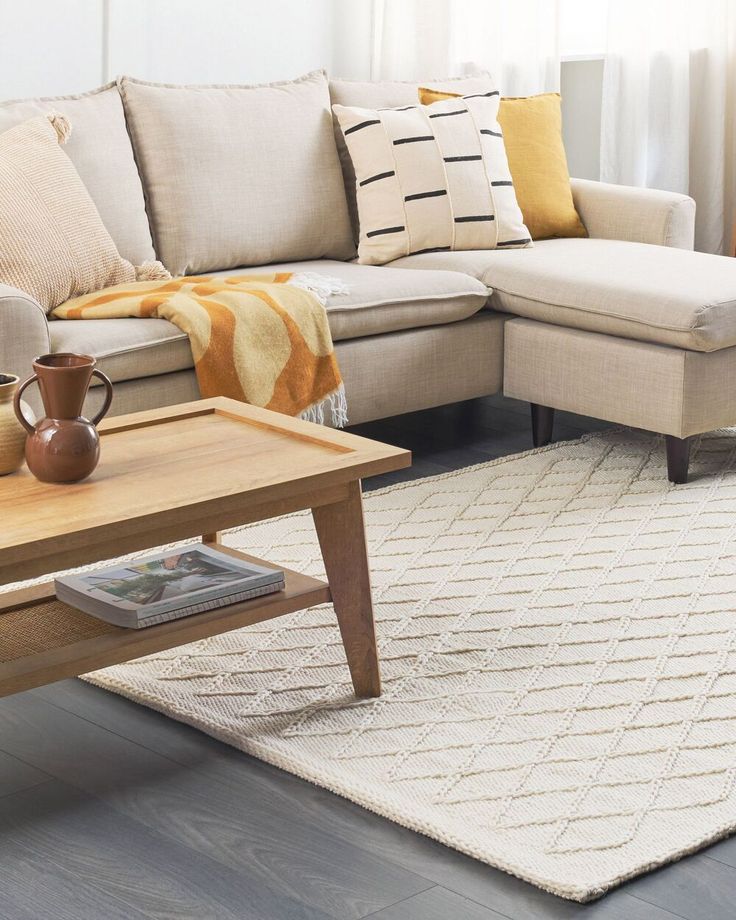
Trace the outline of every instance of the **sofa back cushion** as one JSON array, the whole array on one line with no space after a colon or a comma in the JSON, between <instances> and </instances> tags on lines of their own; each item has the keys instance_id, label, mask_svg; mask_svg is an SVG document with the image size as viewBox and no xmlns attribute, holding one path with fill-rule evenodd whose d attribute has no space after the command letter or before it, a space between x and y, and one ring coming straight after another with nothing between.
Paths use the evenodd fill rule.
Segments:
<instances>
[{"instance_id":1,"label":"sofa back cushion","mask_svg":"<svg viewBox=\"0 0 736 920\"><path fill-rule=\"evenodd\" d=\"M297 80L258 86L180 86L149 83L123 77L120 86L136 156L142 173L158 257L174 275L189 274L288 260L326 258L349 259L355 255L338 157L334 141L327 80L323 72L314 72Z\"/></svg>"},{"instance_id":2,"label":"sofa back cushion","mask_svg":"<svg viewBox=\"0 0 736 920\"><path fill-rule=\"evenodd\" d=\"M418 81L352 81L336 79L329 81L329 91L332 104L372 109L391 108L417 104L420 86L452 94L463 95L486 92L496 89L495 83L488 72L475 76ZM359 222L357 208L355 170L336 116L334 122L335 138L343 174L346 194L355 242L359 240Z\"/></svg>"},{"instance_id":3,"label":"sofa back cushion","mask_svg":"<svg viewBox=\"0 0 736 920\"><path fill-rule=\"evenodd\" d=\"M105 226L121 255L130 262L137 265L155 258L142 187L126 126L124 112L117 87L114 83L81 95L31 99L0 103L0 133L37 116L57 112L67 116L74 129L63 149L71 160L94 202Z\"/></svg>"}]
</instances>

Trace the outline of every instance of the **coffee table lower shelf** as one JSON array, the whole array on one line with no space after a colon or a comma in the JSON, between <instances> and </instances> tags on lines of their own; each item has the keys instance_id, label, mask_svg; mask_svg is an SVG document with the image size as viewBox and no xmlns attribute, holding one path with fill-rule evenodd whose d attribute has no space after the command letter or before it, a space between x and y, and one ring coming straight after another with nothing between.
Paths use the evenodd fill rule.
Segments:
<instances>
[{"instance_id":1,"label":"coffee table lower shelf","mask_svg":"<svg viewBox=\"0 0 736 920\"><path fill-rule=\"evenodd\" d=\"M75 676L280 616L331 601L331 592L327 583L285 568L285 589L273 594L138 630L121 628L92 617L57 600L50 583L0 595L0 697ZM224 547L217 547L247 561L266 566L274 564Z\"/></svg>"}]
</instances>

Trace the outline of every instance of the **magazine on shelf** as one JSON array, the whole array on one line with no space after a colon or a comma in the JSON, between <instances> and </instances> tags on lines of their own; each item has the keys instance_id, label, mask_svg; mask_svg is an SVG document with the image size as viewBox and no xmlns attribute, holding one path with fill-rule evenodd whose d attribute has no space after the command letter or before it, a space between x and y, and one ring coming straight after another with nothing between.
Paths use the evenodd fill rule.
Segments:
<instances>
[{"instance_id":1,"label":"magazine on shelf","mask_svg":"<svg viewBox=\"0 0 736 920\"><path fill-rule=\"evenodd\" d=\"M278 591L284 589L284 574L282 570L258 565L230 555L211 546L197 543L97 570L55 579L55 591L60 600L93 616L122 627L139 628L206 611Z\"/></svg>"}]
</instances>

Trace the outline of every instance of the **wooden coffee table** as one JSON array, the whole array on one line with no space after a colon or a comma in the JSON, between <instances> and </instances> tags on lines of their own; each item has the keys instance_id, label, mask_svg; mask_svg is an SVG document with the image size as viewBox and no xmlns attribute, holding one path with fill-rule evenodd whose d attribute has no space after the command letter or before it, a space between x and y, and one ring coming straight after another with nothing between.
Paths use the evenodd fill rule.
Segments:
<instances>
[{"instance_id":1,"label":"wooden coffee table","mask_svg":"<svg viewBox=\"0 0 736 920\"><path fill-rule=\"evenodd\" d=\"M34 578L53 572L204 535L205 542L217 544L221 530L303 509L311 509L329 581L325 582L285 569L285 590L267 596L139 630L124 629L102 622L56 600L51 582L0 595L0 697L228 631L322 603L333 602L356 695L369 697L381 694L360 484L361 478L410 466L410 452L340 431L335 431L221 397L112 419L101 424L101 463L89 481L68 485L43 484L26 470L0 479L0 585ZM221 546L235 557L254 558ZM278 566L278 559L253 561Z\"/></svg>"}]
</instances>

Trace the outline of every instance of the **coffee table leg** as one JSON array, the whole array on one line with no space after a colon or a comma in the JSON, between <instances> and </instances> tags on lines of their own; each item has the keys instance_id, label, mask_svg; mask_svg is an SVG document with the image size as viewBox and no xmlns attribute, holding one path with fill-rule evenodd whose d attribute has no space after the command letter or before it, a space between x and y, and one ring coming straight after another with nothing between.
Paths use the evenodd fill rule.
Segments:
<instances>
[{"instance_id":1,"label":"coffee table leg","mask_svg":"<svg viewBox=\"0 0 736 920\"><path fill-rule=\"evenodd\" d=\"M364 526L360 482L350 483L350 495L345 501L313 508L312 512L355 692L358 697L378 697L381 691L367 551Z\"/></svg>"},{"instance_id":2,"label":"coffee table leg","mask_svg":"<svg viewBox=\"0 0 736 920\"><path fill-rule=\"evenodd\" d=\"M207 543L217 543L221 542L222 533L220 531L217 531L202 535L202 542Z\"/></svg>"}]
</instances>

